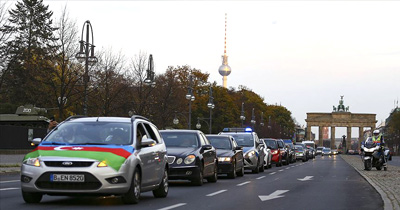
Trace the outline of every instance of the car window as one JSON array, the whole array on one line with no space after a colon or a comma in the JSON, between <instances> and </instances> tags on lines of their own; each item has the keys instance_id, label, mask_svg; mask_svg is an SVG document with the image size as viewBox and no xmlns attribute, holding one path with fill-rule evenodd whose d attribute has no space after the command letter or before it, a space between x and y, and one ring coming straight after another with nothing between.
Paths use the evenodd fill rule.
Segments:
<instances>
[{"instance_id":1,"label":"car window","mask_svg":"<svg viewBox=\"0 0 400 210\"><path fill-rule=\"evenodd\" d=\"M218 149L222 149L231 150L232 148L231 142L229 138L230 137L216 137L214 136L212 137L209 136L207 137L210 142L212 146Z\"/></svg>"},{"instance_id":2,"label":"car window","mask_svg":"<svg viewBox=\"0 0 400 210\"><path fill-rule=\"evenodd\" d=\"M238 146L236 142L232 137L231 140L234 148L236 148Z\"/></svg>"},{"instance_id":3,"label":"car window","mask_svg":"<svg viewBox=\"0 0 400 210\"><path fill-rule=\"evenodd\" d=\"M201 139L202 145L210 145L211 144L208 139L207 139L203 133L200 133L200 137Z\"/></svg>"},{"instance_id":4,"label":"car window","mask_svg":"<svg viewBox=\"0 0 400 210\"><path fill-rule=\"evenodd\" d=\"M155 135L157 139L156 141L159 143L162 143L162 138L160 133L159 132L158 128L152 124L149 124Z\"/></svg>"},{"instance_id":5,"label":"car window","mask_svg":"<svg viewBox=\"0 0 400 210\"><path fill-rule=\"evenodd\" d=\"M278 142L278 147L280 148L284 148L284 145L282 141L278 141L277 144Z\"/></svg>"},{"instance_id":6,"label":"car window","mask_svg":"<svg viewBox=\"0 0 400 210\"><path fill-rule=\"evenodd\" d=\"M136 137L137 145L140 145L143 137L145 136L146 137L147 135L145 130L142 124L143 123L138 123L136 129Z\"/></svg>"},{"instance_id":7,"label":"car window","mask_svg":"<svg viewBox=\"0 0 400 210\"><path fill-rule=\"evenodd\" d=\"M200 145L200 141L197 134L195 133L186 133L180 132L182 133L176 132L161 132L161 134L167 147L180 147L185 148L189 147L198 148Z\"/></svg>"},{"instance_id":8,"label":"car window","mask_svg":"<svg viewBox=\"0 0 400 210\"><path fill-rule=\"evenodd\" d=\"M146 129L149 136L150 137L146 137L156 141L158 144L159 142L156 135L155 134L153 130L148 123L143 123L143 124Z\"/></svg>"},{"instance_id":9,"label":"car window","mask_svg":"<svg viewBox=\"0 0 400 210\"><path fill-rule=\"evenodd\" d=\"M254 147L254 140L252 135L250 134L238 134L234 133L236 134L229 134L234 137L236 141L239 146L248 147Z\"/></svg>"}]
</instances>

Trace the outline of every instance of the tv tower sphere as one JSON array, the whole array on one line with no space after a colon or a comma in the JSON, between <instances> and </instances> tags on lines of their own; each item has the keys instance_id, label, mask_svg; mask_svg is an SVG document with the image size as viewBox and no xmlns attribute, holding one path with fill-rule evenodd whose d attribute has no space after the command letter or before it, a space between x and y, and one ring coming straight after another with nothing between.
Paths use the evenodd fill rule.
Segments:
<instances>
[{"instance_id":1,"label":"tv tower sphere","mask_svg":"<svg viewBox=\"0 0 400 210\"><path fill-rule=\"evenodd\" d=\"M231 71L231 67L228 65L221 65L219 68L219 72L221 76L226 76L230 75Z\"/></svg>"}]
</instances>

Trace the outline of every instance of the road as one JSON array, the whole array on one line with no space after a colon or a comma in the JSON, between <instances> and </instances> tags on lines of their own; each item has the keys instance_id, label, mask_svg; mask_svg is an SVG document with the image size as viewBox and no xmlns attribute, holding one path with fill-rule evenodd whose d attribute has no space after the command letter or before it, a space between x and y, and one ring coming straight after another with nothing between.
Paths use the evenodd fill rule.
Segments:
<instances>
[{"instance_id":1,"label":"road","mask_svg":"<svg viewBox=\"0 0 400 210\"><path fill-rule=\"evenodd\" d=\"M389 167L391 165L395 166L399 166L400 168L400 156L393 156L391 161L388 161Z\"/></svg>"},{"instance_id":2,"label":"road","mask_svg":"<svg viewBox=\"0 0 400 210\"><path fill-rule=\"evenodd\" d=\"M246 173L244 177L239 177L235 179L220 177L217 183L205 183L202 187L191 186L188 182L180 181L171 182L170 190L167 198L154 199L151 192L143 193L139 204L132 206L136 209L224 209L339 209L383 209L383 203L380 196L369 183L364 180L360 175L339 156L330 157L326 156L319 156L315 159L304 163L300 162L281 167L274 167L258 174ZM118 197L85 197L45 196L40 204L25 204L21 196L19 181L19 175L0 175L0 209L54 209L102 209L108 208L123 209L127 208Z\"/></svg>"}]
</instances>

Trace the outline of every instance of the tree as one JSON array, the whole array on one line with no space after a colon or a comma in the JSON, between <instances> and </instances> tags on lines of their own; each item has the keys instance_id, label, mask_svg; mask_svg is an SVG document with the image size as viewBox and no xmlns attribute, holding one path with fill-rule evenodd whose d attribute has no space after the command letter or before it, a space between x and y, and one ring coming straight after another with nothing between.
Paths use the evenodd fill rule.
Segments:
<instances>
[{"instance_id":1,"label":"tree","mask_svg":"<svg viewBox=\"0 0 400 210\"><path fill-rule=\"evenodd\" d=\"M42 0L23 0L16 3L16 9L9 10L9 24L3 26L1 31L7 35L12 35L11 39L6 42L4 47L8 53L7 71L4 80L5 86L3 83L2 88L8 88L4 91L8 94L8 99L12 104L35 103L41 105L46 104L47 98L41 96L47 95L47 91L42 85L45 77L51 68L48 61L51 60L51 53L55 46L51 45L56 39L53 33L56 29L52 25L51 19L53 12L48 11L48 6L44 5Z\"/></svg>"},{"instance_id":2,"label":"tree","mask_svg":"<svg viewBox=\"0 0 400 210\"><path fill-rule=\"evenodd\" d=\"M387 139L385 139L386 143L389 144L389 147L393 147L398 153L400 146L400 108L397 108L390 114L388 122L386 127L387 134L384 136L387 136Z\"/></svg>"}]
</instances>

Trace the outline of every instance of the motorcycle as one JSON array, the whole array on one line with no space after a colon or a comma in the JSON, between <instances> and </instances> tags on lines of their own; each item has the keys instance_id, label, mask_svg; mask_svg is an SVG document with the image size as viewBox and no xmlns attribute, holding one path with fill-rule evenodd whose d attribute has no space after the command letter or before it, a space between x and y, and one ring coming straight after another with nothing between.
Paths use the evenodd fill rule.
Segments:
<instances>
[{"instance_id":1,"label":"motorcycle","mask_svg":"<svg viewBox=\"0 0 400 210\"><path fill-rule=\"evenodd\" d=\"M379 152L380 146L380 144L378 143L373 142L372 138L370 136L361 147L362 153L362 160L364 163L364 169L368 171L369 171L373 168L371 167L376 167L377 170L381 170L383 167L385 171L387 170L387 166L385 165L384 167L384 162L388 161L383 159L388 157L383 153L385 152Z\"/></svg>"}]
</instances>

